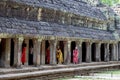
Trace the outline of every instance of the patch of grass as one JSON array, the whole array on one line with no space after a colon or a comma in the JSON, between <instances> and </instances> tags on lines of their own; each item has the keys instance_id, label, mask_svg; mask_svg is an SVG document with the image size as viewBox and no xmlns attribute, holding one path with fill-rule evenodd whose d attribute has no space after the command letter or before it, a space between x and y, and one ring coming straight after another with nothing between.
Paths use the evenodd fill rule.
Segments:
<instances>
[{"instance_id":1,"label":"patch of grass","mask_svg":"<svg viewBox=\"0 0 120 80\"><path fill-rule=\"evenodd\" d=\"M111 71L104 71L100 73L97 74L112 74L110 73L115 74L120 74L120 70L115 70Z\"/></svg>"},{"instance_id":2,"label":"patch of grass","mask_svg":"<svg viewBox=\"0 0 120 80\"><path fill-rule=\"evenodd\" d=\"M82 78L73 78L61 79L57 79L60 80L111 80L109 79L97 78L91 78L83 77L85 78L80 77Z\"/></svg>"}]
</instances>

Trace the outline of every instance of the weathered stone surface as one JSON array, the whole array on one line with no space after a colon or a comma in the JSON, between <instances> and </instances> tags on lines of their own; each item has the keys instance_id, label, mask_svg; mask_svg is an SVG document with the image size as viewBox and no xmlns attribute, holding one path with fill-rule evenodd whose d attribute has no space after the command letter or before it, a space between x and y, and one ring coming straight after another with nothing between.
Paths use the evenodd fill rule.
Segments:
<instances>
[{"instance_id":1,"label":"weathered stone surface","mask_svg":"<svg viewBox=\"0 0 120 80\"><path fill-rule=\"evenodd\" d=\"M87 28L80 27L69 25L62 25L54 23L42 22L41 20L40 22L30 21L20 20L12 18L6 18L0 17L0 33L4 33L17 34L24 34L28 35L26 34L37 35L35 34L42 35L47 35L58 36L69 37L73 37L86 38L91 39L106 40L115 40L114 35L113 37L112 33L108 32L109 31L95 29Z\"/></svg>"},{"instance_id":2,"label":"weathered stone surface","mask_svg":"<svg viewBox=\"0 0 120 80\"><path fill-rule=\"evenodd\" d=\"M10 72L9 69L6 69L2 72L5 73L0 75L0 80L12 80L19 79L26 80L26 78L40 78L40 80L50 80L57 79L63 77L70 77L78 75L88 75L86 74L93 72L91 73L97 72L101 71L102 69L102 71L108 69L106 70L111 69L118 69L120 65L119 62L114 63L106 62L107 63L103 62L105 63L100 64L102 63L90 63L89 66L84 64L72 65L71 66L67 65L68 66L64 65L60 67L61 66L50 66L52 68L49 68L49 66L45 66L47 69L42 68L41 67L35 68L33 67L26 69L25 68L21 69L17 70L19 69L10 69ZM36 71L37 68L38 70ZM40 68L41 68L40 70L39 68ZM57 68L58 67L60 68ZM98 70L99 68L99 71ZM17 73L14 73L15 72Z\"/></svg>"},{"instance_id":3,"label":"weathered stone surface","mask_svg":"<svg viewBox=\"0 0 120 80\"><path fill-rule=\"evenodd\" d=\"M98 9L87 4L80 2L82 1L76 0L58 0L60 1L56 0L12 0L10 1L14 1L18 3L21 3L34 6L44 7L53 9L58 10L65 12L68 12L81 15L94 18L102 20L105 20L106 19L102 12Z\"/></svg>"}]
</instances>

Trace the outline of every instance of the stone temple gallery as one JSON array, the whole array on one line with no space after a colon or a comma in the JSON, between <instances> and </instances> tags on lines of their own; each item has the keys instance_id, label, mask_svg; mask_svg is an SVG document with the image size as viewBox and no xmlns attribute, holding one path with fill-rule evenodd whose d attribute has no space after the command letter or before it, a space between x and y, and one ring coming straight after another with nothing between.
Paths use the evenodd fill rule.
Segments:
<instances>
[{"instance_id":1,"label":"stone temple gallery","mask_svg":"<svg viewBox=\"0 0 120 80\"><path fill-rule=\"evenodd\" d=\"M32 66L48 65L52 65L59 64L57 58L56 51L58 47L61 51L63 60L60 64L66 65L74 63L73 59L74 53L73 55L73 50L77 47L79 53L78 55L77 64L73 64L75 65L83 63L102 62L119 61L120 57L120 33L119 16L115 13L114 9L110 8L105 5L104 5L98 0L0 0L0 66L5 68L14 67L21 67L22 65L27 66L34 65ZM50 49L47 51L48 47Z\"/></svg>"}]
</instances>

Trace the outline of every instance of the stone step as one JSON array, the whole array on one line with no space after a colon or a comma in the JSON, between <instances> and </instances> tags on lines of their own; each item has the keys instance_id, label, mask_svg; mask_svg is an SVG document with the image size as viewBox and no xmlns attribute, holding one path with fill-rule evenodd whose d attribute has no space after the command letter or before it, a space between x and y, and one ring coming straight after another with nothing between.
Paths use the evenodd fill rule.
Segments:
<instances>
[{"instance_id":1,"label":"stone step","mask_svg":"<svg viewBox=\"0 0 120 80\"><path fill-rule=\"evenodd\" d=\"M89 65L85 66L78 66L74 67L62 68L56 69L58 68L52 69L45 70L47 69L43 70L40 70L28 72L28 71L23 73L21 72L20 72L16 74L17 73L13 73L1 74L0 76L0 80L5 80L18 79L35 77L46 76L44 75L48 76L46 75L52 75L60 73L62 73L62 74L67 72L71 73L70 72L74 73L72 72L79 71L84 72L85 70L89 71L94 70L92 71L97 70L98 70L102 68L106 68L111 67L120 66L120 64L116 63L109 63L111 64L107 64L103 65L105 64L98 65L94 65L88 66ZM33 67L31 68L28 69L31 70L35 68ZM24 70L25 70L25 68L21 69ZM18 68L17 70L19 70ZM7 73L7 70L6 71Z\"/></svg>"},{"instance_id":2,"label":"stone step","mask_svg":"<svg viewBox=\"0 0 120 80\"><path fill-rule=\"evenodd\" d=\"M38 67L31 66L25 67L24 66L21 68L0 68L0 75L12 73L23 73L30 72L39 71L40 70L41 71L55 69L69 68L83 67L92 66L96 65L100 66L98 65L103 65L116 64L120 64L120 62L118 61L112 61L110 62L97 62L87 63L75 64L61 65L63 64L51 65L42 65Z\"/></svg>"}]
</instances>

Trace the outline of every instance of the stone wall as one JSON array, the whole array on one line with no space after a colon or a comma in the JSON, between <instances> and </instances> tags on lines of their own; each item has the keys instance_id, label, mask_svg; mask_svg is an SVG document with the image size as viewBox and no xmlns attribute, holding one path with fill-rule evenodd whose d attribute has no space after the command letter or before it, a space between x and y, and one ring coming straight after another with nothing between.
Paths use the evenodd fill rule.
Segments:
<instances>
[{"instance_id":1,"label":"stone wall","mask_svg":"<svg viewBox=\"0 0 120 80\"><path fill-rule=\"evenodd\" d=\"M0 2L0 16L5 17L15 18L28 20L37 21L51 22L55 23L64 24L78 26L84 27L88 27L100 29L106 30L107 28L108 27L102 25L106 23L100 21L94 20L93 20L90 18L83 16L75 14L73 14L68 12L64 12L57 10L45 8L36 7L32 6L29 6L21 4L10 2Z\"/></svg>"}]
</instances>

